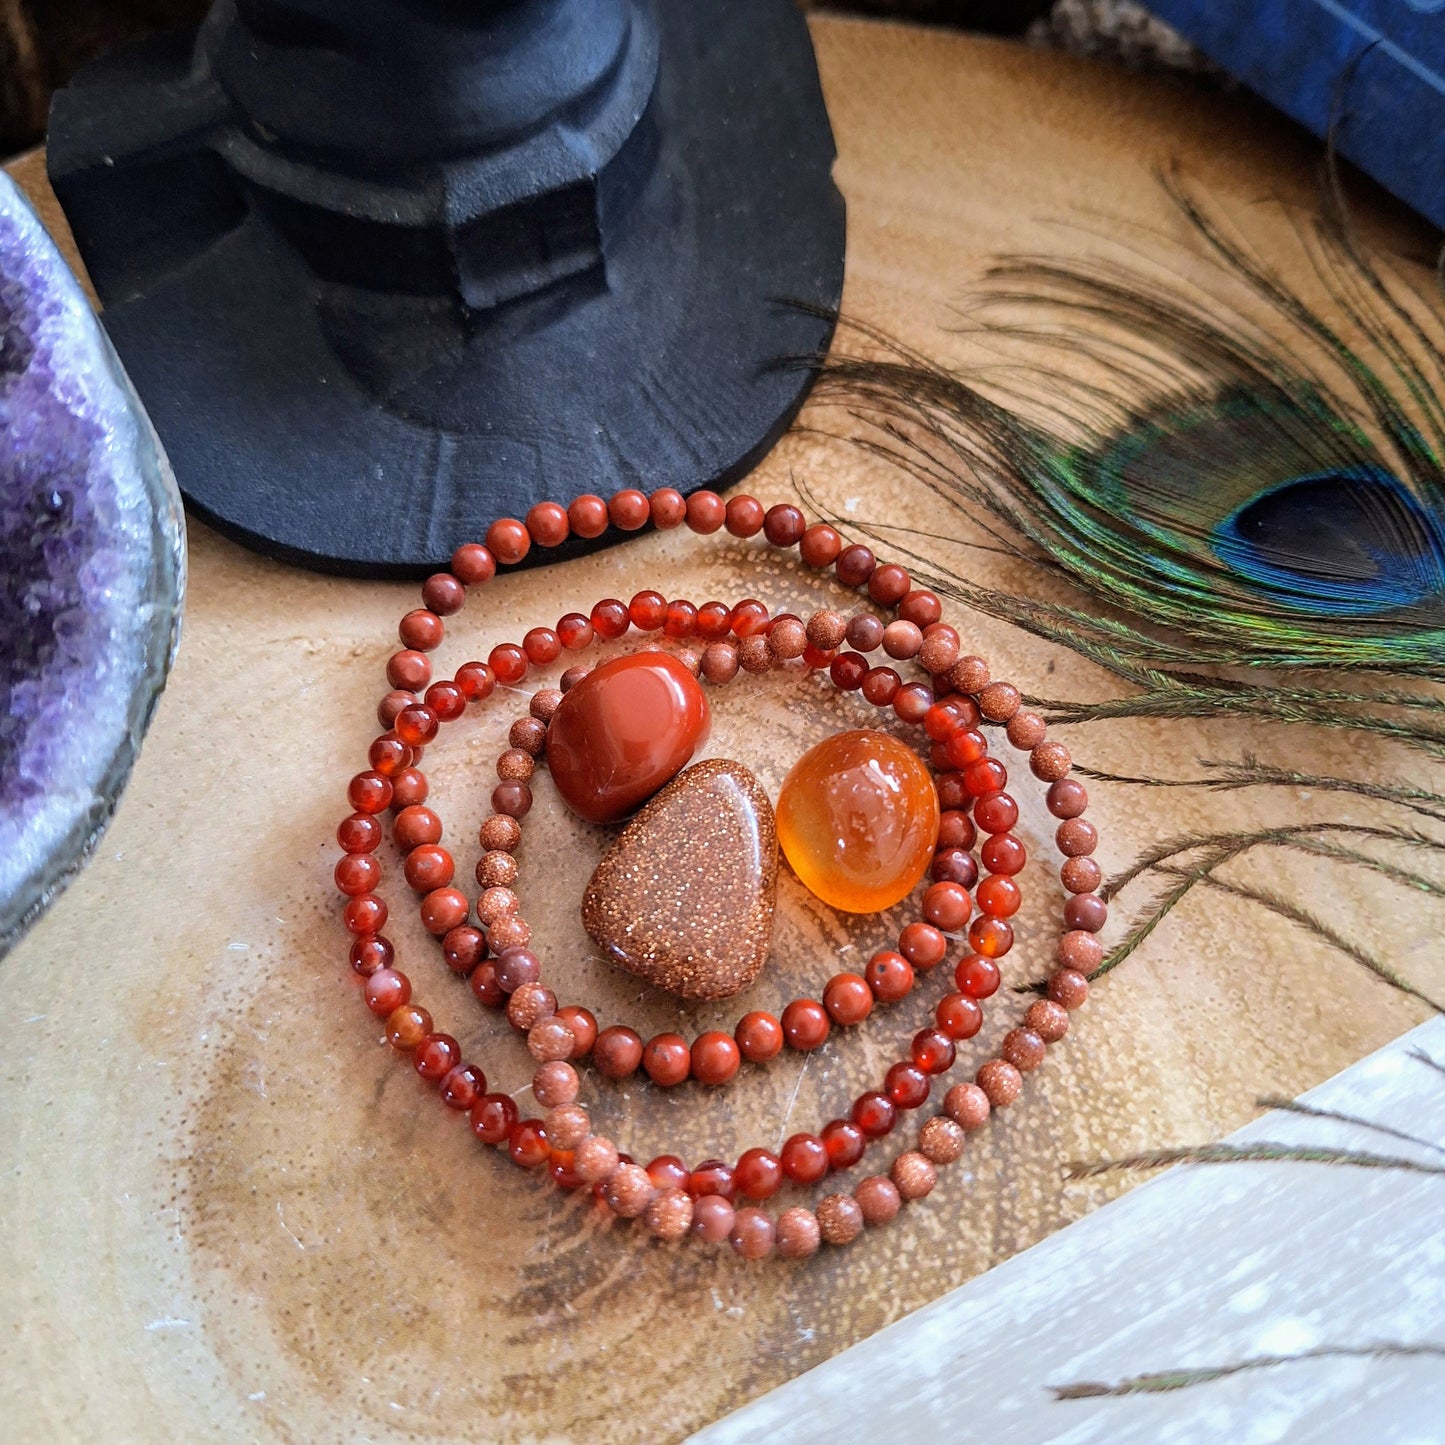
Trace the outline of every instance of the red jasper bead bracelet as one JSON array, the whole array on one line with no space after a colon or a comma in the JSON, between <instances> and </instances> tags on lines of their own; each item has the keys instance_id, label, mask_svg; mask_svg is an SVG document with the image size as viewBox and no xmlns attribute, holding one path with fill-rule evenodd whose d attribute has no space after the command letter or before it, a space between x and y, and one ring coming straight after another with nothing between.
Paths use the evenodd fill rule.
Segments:
<instances>
[{"instance_id":1,"label":"red jasper bead bracelet","mask_svg":"<svg viewBox=\"0 0 1445 1445\"><path fill-rule=\"evenodd\" d=\"M423 588L424 607L404 617L378 716L386 729L347 792L355 812L337 832L345 854L337 869L355 970L366 978L367 1005L386 1020L387 1038L455 1110L468 1109L478 1138L504 1147L519 1167L549 1167L563 1185L593 1184L613 1214L640 1218L658 1238L728 1239L742 1257L806 1255L823 1243L843 1244L933 1188L936 1166L961 1154L965 1133L1012 1100L1088 992L1084 976L1103 956L1095 934L1105 920L1083 787L1068 776L1070 759L1007 683L992 682L982 660L964 656L934 594L913 589L907 572L843 541L829 524L808 525L797 507L662 490L650 499L637 492L535 507L524 524L508 518L490 527L486 547L468 543ZM614 640L633 627L727 647L713 653L712 681L731 664L757 671L796 658L928 731L943 809L971 822L935 853L934 869L967 871L974 824L990 834L980 854L990 875L978 889L984 912L971 954L955 970L959 991L939 1005L939 1029L921 1031L883 1090L861 1096L849 1117L788 1141L779 1153L750 1149L731 1167L710 1160L693 1171L669 1155L642 1169L592 1132L571 1058L595 1051L600 1038L586 1009L559 1010L539 981L516 982L508 998L543 1048L569 1052L542 1060L531 1085L546 1118L523 1121L509 1096L485 1093L485 1077L417 1004L382 932L387 907L376 894L381 813L392 807L394 840L407 851L408 880L426 889L421 914L455 968L494 983L527 940L506 944L508 911L483 930L470 924L471 903L450 881L417 761L441 727L472 703L598 638ZM429 657L467 593L537 546L556 546L572 531L595 537L610 524L634 531L649 522L746 537L761 531L775 548L798 546L802 559L898 613L886 626L874 615L769 619L763 604L690 604L643 592L628 606L610 599L492 651L486 663L466 663L451 682L432 682ZM809 1184L861 1158L863 1142L891 1130L897 1109L922 1105L933 1077L953 1064L952 1028L967 1028L968 1006L997 989L996 959L1010 947L1023 847L1009 831L1017 817L1002 766L981 747L980 720L1002 725L1049 789L1068 900L1058 966L1041 997L969 1084L955 1085L919 1132L919 1144L853 1190L771 1217L755 1207L734 1208L732 1197L767 1198L784 1180ZM864 995L848 976L839 976L833 1006L799 999L815 1033L864 1010ZM493 871L521 837L516 817L499 809L480 830ZM748 1015L731 1042L765 1054L784 1024L768 1015ZM933 683L904 684L894 669L869 667L865 653L880 645L897 661L917 659ZM534 759L545 747L545 719L532 716L512 727L513 750ZM690 1047L678 1038L689 1067L702 1040L705 1070L727 1070L732 1053L705 1034ZM891 988L887 966L862 986L880 998ZM705 647L698 668L709 673Z\"/></svg>"}]
</instances>

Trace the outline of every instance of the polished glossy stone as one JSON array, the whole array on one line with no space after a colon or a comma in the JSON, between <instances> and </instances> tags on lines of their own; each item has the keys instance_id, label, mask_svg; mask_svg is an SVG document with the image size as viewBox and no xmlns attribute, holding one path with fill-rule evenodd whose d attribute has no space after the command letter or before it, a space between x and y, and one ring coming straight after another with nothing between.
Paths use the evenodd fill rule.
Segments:
<instances>
[{"instance_id":1,"label":"polished glossy stone","mask_svg":"<svg viewBox=\"0 0 1445 1445\"><path fill-rule=\"evenodd\" d=\"M880 730L858 730L833 735L807 752L790 771L780 791L777 809L778 837L784 853L800 880L823 901L842 911L864 913L887 908L907 897L927 871L938 835L940 811L929 769L911 748Z\"/></svg>"},{"instance_id":2,"label":"polished glossy stone","mask_svg":"<svg viewBox=\"0 0 1445 1445\"><path fill-rule=\"evenodd\" d=\"M681 662L660 650L620 656L597 667L564 696L549 725L546 746L547 764L560 794L570 809L591 822L608 823L627 817L679 773L708 735L711 714L700 684Z\"/></svg>"},{"instance_id":3,"label":"polished glossy stone","mask_svg":"<svg viewBox=\"0 0 1445 1445\"><path fill-rule=\"evenodd\" d=\"M583 897L582 918L588 933L608 957L649 983L689 999L719 999L746 989L756 978L769 952L776 889L777 841L773 812L765 791L746 767L712 758L688 768L643 808L600 862Z\"/></svg>"}]
</instances>

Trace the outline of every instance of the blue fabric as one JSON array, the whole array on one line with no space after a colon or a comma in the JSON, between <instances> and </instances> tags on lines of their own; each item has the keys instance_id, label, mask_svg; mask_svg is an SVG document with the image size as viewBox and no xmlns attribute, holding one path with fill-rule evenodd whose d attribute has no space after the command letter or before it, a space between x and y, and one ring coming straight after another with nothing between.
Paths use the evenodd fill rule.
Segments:
<instances>
[{"instance_id":1,"label":"blue fabric","mask_svg":"<svg viewBox=\"0 0 1445 1445\"><path fill-rule=\"evenodd\" d=\"M1445 0L1148 0L1149 8L1180 31L1230 73L1322 137L1334 122L1337 150L1438 225L1445 226Z\"/></svg>"}]
</instances>

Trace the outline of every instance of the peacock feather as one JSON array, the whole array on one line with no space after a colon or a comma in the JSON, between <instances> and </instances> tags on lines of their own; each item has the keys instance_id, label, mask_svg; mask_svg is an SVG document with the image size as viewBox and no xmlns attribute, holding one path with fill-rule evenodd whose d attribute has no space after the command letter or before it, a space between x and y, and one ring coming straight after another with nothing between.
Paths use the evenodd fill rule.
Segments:
<instances>
[{"instance_id":1,"label":"peacock feather","mask_svg":"<svg viewBox=\"0 0 1445 1445\"><path fill-rule=\"evenodd\" d=\"M875 520L867 530L940 594L1077 652L1123 684L1102 700L1026 697L1054 723L1133 718L1243 718L1362 731L1441 758L1445 751L1445 574L1445 314L1426 270L1384 264L1357 242L1335 188L1319 215L1295 224L1310 298L1169 176L1163 181L1177 204L1192 265L1163 264L1146 252L1125 259L1022 256L995 261L965 314L977 341L1001 362L951 371L863 322L844 321L835 353L819 363L813 417L841 405L850 417L842 438L900 467L955 508L958 530L934 539ZM1244 756L1235 762L1199 762L1203 776L1163 777L1075 770L1109 785L1164 788L1309 790L1324 805L1364 799L1411 816L1407 825L1299 816L1270 826L1216 827L1159 840L1099 889L1106 900L1147 881L1157 892L1111 946L1095 978L1123 964L1184 899L1201 890L1265 908L1435 1010L1445 1006L1305 904L1232 868L1265 850L1363 870L1414 894L1445 899L1445 882L1413 865L1445 857L1445 794L1412 783L1305 771ZM933 542L1005 553L1010 586L991 585L941 561Z\"/></svg>"},{"instance_id":2,"label":"peacock feather","mask_svg":"<svg viewBox=\"0 0 1445 1445\"><path fill-rule=\"evenodd\" d=\"M1078 584L1106 611L994 603L1040 632L1059 627L1126 672L1157 665L1376 670L1429 679L1445 678L1445 331L1438 306L1413 286L1384 274L1335 211L1319 217L1304 238L1331 313L1328 317L1224 229L1172 179L1167 180L1201 255L1261 304L1263 321L1220 303L1217 297L1117 261L1017 257L994 263L969 314L987 340L1012 346L1011 365L961 374L936 365L865 326L853 328L867 350L831 357L820 373L820 399L844 402L864 425L863 444L888 456L981 521L990 543Z\"/></svg>"}]
</instances>

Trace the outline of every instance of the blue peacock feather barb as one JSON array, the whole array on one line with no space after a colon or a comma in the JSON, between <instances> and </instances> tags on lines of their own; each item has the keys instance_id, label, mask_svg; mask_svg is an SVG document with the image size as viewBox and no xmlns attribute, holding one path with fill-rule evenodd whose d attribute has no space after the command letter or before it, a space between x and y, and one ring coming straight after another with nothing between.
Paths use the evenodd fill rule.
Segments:
<instances>
[{"instance_id":1,"label":"blue peacock feather barb","mask_svg":"<svg viewBox=\"0 0 1445 1445\"><path fill-rule=\"evenodd\" d=\"M953 373L862 325L853 330L872 346L868 355L834 355L820 369L818 398L846 405L866 428L857 441L894 461L980 522L990 544L1070 579L1104 607L1085 612L974 589L964 599L1071 643L1129 680L1168 693L1151 668L1227 664L1276 669L1374 670L1433 680L1445 678L1445 327L1438 301L1382 270L1354 238L1340 208L1329 209L1301 237L1332 314L1328 317L1222 228L1174 179L1165 179L1203 256L1261 303L1266 325L1204 293L1115 261L1020 257L992 265L970 315L989 341L1009 345L1021 360L1009 367ZM1315 690L1320 707L1355 695Z\"/></svg>"}]
</instances>

